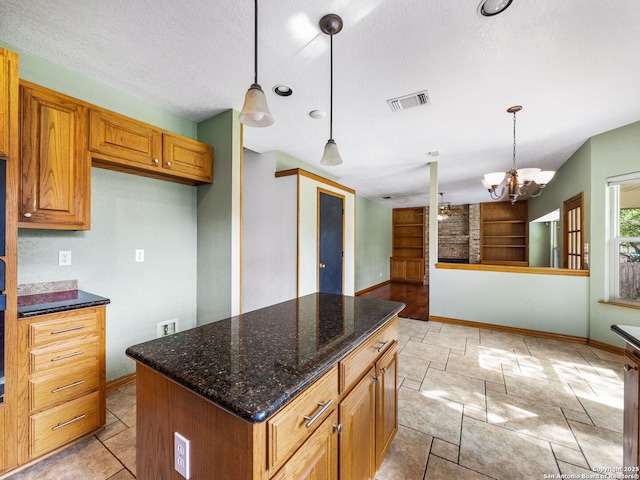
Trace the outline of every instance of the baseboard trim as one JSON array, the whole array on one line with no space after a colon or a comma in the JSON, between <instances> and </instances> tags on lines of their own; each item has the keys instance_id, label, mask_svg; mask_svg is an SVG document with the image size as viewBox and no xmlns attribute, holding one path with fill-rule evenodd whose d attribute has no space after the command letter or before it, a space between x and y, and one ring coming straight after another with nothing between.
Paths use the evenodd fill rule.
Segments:
<instances>
[{"instance_id":1,"label":"baseboard trim","mask_svg":"<svg viewBox=\"0 0 640 480\"><path fill-rule=\"evenodd\" d=\"M621 355L624 355L625 349L621 347L617 347L606 343L590 339L588 341L588 345L597 348L613 353Z\"/></svg>"},{"instance_id":2,"label":"baseboard trim","mask_svg":"<svg viewBox=\"0 0 640 480\"><path fill-rule=\"evenodd\" d=\"M107 392L109 392L113 390L134 382L135 382L136 378L136 374L134 373L108 382L107 382L105 387Z\"/></svg>"},{"instance_id":3,"label":"baseboard trim","mask_svg":"<svg viewBox=\"0 0 640 480\"><path fill-rule=\"evenodd\" d=\"M378 288L390 283L391 283L391 280L387 280L387 281L374 285L362 290L356 292L354 296L358 296Z\"/></svg>"},{"instance_id":4,"label":"baseboard trim","mask_svg":"<svg viewBox=\"0 0 640 480\"><path fill-rule=\"evenodd\" d=\"M595 347L612 353L623 354L624 349L601 342L582 337L528 329L477 322L430 315L430 321L432 321L493 330L516 334L552 339L587 345Z\"/></svg>"}]
</instances>

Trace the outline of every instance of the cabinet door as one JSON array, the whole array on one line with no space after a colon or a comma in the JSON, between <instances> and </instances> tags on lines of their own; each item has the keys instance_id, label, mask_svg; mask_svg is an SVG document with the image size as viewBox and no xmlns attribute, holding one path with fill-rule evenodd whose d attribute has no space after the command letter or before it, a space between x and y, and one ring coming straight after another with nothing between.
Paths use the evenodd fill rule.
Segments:
<instances>
[{"instance_id":1,"label":"cabinet door","mask_svg":"<svg viewBox=\"0 0 640 480\"><path fill-rule=\"evenodd\" d=\"M113 163L143 167L148 170L161 169L162 141L162 133L148 125L115 113L92 108L90 115L90 134L89 144L92 154L104 161L113 161Z\"/></svg>"},{"instance_id":2,"label":"cabinet door","mask_svg":"<svg viewBox=\"0 0 640 480\"><path fill-rule=\"evenodd\" d=\"M18 99L13 99L12 84L17 83L18 73L18 66L17 55L0 48L0 156L4 157L8 157L10 152L10 117L11 103ZM17 154L17 150L13 153Z\"/></svg>"},{"instance_id":3,"label":"cabinet door","mask_svg":"<svg viewBox=\"0 0 640 480\"><path fill-rule=\"evenodd\" d=\"M212 171L213 155L211 146L183 137L167 134L163 134L163 169L169 172L175 172L181 177L187 177L199 181L212 183Z\"/></svg>"},{"instance_id":4,"label":"cabinet door","mask_svg":"<svg viewBox=\"0 0 640 480\"><path fill-rule=\"evenodd\" d=\"M391 257L390 261L391 263L390 268L390 272L391 280L402 281L406 279L406 258Z\"/></svg>"},{"instance_id":5,"label":"cabinet door","mask_svg":"<svg viewBox=\"0 0 640 480\"><path fill-rule=\"evenodd\" d=\"M640 362L636 356L631 354L627 351L624 356L625 367L624 380L624 406L623 410L624 414L623 427L623 465L626 467L635 467L639 465L638 453L639 453L638 445L640 441L639 421L638 410L639 406L640 386L638 370Z\"/></svg>"},{"instance_id":6,"label":"cabinet door","mask_svg":"<svg viewBox=\"0 0 640 480\"><path fill-rule=\"evenodd\" d=\"M271 480L284 480L288 479L305 480L338 480L338 445L336 428L337 424L337 412L334 411L308 439L277 473Z\"/></svg>"},{"instance_id":7,"label":"cabinet door","mask_svg":"<svg viewBox=\"0 0 640 480\"><path fill-rule=\"evenodd\" d=\"M339 441L340 479L359 480L366 480L373 479L375 474L375 382L374 377L375 371L373 366L339 405L339 414L342 431Z\"/></svg>"},{"instance_id":8,"label":"cabinet door","mask_svg":"<svg viewBox=\"0 0 640 480\"><path fill-rule=\"evenodd\" d=\"M90 167L87 149L87 109L70 98L35 85L28 84L20 86L20 117L21 127L20 134L21 160L20 227L77 230L90 229Z\"/></svg>"},{"instance_id":9,"label":"cabinet door","mask_svg":"<svg viewBox=\"0 0 640 480\"><path fill-rule=\"evenodd\" d=\"M413 282L422 283L424 276L424 260L417 258L406 258L406 281Z\"/></svg>"},{"instance_id":10,"label":"cabinet door","mask_svg":"<svg viewBox=\"0 0 640 480\"><path fill-rule=\"evenodd\" d=\"M376 471L379 469L386 454L394 438L398 428L397 379L397 342L396 341L376 363L376 373L378 379L376 383Z\"/></svg>"}]
</instances>

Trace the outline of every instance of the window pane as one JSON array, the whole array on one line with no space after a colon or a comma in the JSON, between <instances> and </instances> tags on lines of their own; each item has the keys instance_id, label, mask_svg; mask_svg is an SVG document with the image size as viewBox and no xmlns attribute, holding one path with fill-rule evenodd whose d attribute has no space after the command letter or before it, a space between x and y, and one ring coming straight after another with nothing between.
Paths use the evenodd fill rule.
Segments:
<instances>
[{"instance_id":1,"label":"window pane","mask_svg":"<svg viewBox=\"0 0 640 480\"><path fill-rule=\"evenodd\" d=\"M640 300L640 242L622 242L619 248L619 297L624 300L631 300L635 301Z\"/></svg>"}]
</instances>

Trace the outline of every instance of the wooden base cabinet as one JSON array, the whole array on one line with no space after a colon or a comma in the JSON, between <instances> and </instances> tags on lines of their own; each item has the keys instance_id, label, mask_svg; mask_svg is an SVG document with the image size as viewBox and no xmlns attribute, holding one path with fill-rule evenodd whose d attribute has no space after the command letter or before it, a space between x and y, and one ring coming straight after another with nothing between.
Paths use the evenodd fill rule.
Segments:
<instances>
[{"instance_id":1,"label":"wooden base cabinet","mask_svg":"<svg viewBox=\"0 0 640 480\"><path fill-rule=\"evenodd\" d=\"M390 268L391 274L391 280L394 281L412 283L423 283L425 270L425 262L423 258L391 257L391 264Z\"/></svg>"},{"instance_id":2,"label":"wooden base cabinet","mask_svg":"<svg viewBox=\"0 0 640 480\"><path fill-rule=\"evenodd\" d=\"M626 467L636 467L640 465L639 448L640 441L639 416L640 383L639 379L640 357L640 353L632 347L628 345L624 357L624 405L623 436L623 465Z\"/></svg>"},{"instance_id":3,"label":"wooden base cabinet","mask_svg":"<svg viewBox=\"0 0 640 480\"><path fill-rule=\"evenodd\" d=\"M380 468L383 460L390 447L398 428L398 407L397 396L398 388L397 361L398 357L397 348L397 343L396 341L376 363L376 375L377 379L376 384L376 471Z\"/></svg>"},{"instance_id":4,"label":"wooden base cabinet","mask_svg":"<svg viewBox=\"0 0 640 480\"><path fill-rule=\"evenodd\" d=\"M106 419L105 390L105 351L104 347L105 307L101 306L43 315L19 320L19 368L25 384L21 386L23 399L20 415L20 464L33 460L103 426Z\"/></svg>"}]
</instances>

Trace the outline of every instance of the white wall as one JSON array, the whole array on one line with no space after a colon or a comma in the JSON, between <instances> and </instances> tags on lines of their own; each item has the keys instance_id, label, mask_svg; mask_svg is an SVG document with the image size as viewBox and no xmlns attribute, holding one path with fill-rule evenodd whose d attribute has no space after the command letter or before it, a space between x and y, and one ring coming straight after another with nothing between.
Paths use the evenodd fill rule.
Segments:
<instances>
[{"instance_id":1,"label":"white wall","mask_svg":"<svg viewBox=\"0 0 640 480\"><path fill-rule=\"evenodd\" d=\"M430 287L430 315L462 320L556 333L589 338L589 277L515 273L444 269L432 269Z\"/></svg>"},{"instance_id":2,"label":"white wall","mask_svg":"<svg viewBox=\"0 0 640 480\"><path fill-rule=\"evenodd\" d=\"M317 227L318 221L318 189L320 188L345 196L344 264L344 278L343 291L344 295L354 295L355 291L355 195L340 189L304 176L299 176L299 211L298 215L299 233L298 293L301 296L318 291L318 231Z\"/></svg>"},{"instance_id":3,"label":"white wall","mask_svg":"<svg viewBox=\"0 0 640 480\"><path fill-rule=\"evenodd\" d=\"M134 344L156 338L156 323L178 317L181 331L196 325L196 188L179 184L96 168L92 168L91 217L91 231L67 231L20 229L18 241L18 283L23 284L78 279L80 289L109 298L112 302L107 308L106 325L107 381L135 372L134 362L124 355L126 348ZM58 265L58 250L72 251L72 265L62 267ZM135 249L144 249L145 262L135 262Z\"/></svg>"},{"instance_id":4,"label":"white wall","mask_svg":"<svg viewBox=\"0 0 640 480\"><path fill-rule=\"evenodd\" d=\"M245 149L243 162L242 211L242 311L246 312L291 299L296 297L297 255L297 176L276 177L276 152L261 154Z\"/></svg>"}]
</instances>

